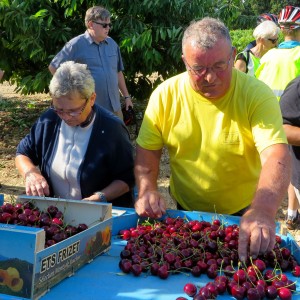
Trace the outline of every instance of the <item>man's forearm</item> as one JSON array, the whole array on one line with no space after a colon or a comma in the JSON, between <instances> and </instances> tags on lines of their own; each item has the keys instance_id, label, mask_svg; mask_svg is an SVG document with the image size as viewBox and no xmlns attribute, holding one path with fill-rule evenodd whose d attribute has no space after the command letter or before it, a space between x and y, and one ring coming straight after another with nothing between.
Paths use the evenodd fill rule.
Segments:
<instances>
[{"instance_id":1,"label":"man's forearm","mask_svg":"<svg viewBox=\"0 0 300 300\"><path fill-rule=\"evenodd\" d=\"M277 210L286 194L290 180L291 171L291 167L290 156L286 145L281 145L281 149L275 153L271 152L263 164L255 196L251 205L252 208L261 209L266 213L274 217L275 217Z\"/></svg>"},{"instance_id":2,"label":"man's forearm","mask_svg":"<svg viewBox=\"0 0 300 300\"><path fill-rule=\"evenodd\" d=\"M135 175L138 188L139 192L139 195L143 195L147 191L153 190L157 190L157 182L159 170L159 165L161 154L161 150L157 150L153 151L144 149L138 146L137 147L137 151L135 165Z\"/></svg>"}]
</instances>

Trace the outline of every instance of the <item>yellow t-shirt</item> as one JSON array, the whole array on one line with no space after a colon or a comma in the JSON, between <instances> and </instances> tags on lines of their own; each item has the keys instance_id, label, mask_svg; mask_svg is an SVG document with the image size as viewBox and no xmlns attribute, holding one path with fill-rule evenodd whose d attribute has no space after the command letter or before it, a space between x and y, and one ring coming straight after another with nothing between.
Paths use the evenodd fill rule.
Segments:
<instances>
[{"instance_id":1,"label":"yellow t-shirt","mask_svg":"<svg viewBox=\"0 0 300 300\"><path fill-rule=\"evenodd\" d=\"M282 118L278 102L270 88L260 81L234 69L230 88L224 97L216 101L210 101L204 98L192 89L186 72L169 79L162 83L152 94L147 107L137 141L141 147L151 150L157 150L166 145L169 151L171 171L170 186L172 195L184 209L229 214L237 212L250 204L254 195L261 168L259 153L267 147L273 144L287 142L282 126Z\"/></svg>"}]
</instances>

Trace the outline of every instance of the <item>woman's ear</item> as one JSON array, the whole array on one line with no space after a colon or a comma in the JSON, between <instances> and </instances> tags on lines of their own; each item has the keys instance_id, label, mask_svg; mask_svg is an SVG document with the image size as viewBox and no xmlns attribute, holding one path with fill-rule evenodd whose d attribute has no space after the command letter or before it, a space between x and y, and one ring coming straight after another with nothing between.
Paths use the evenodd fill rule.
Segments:
<instances>
[{"instance_id":1,"label":"woman's ear","mask_svg":"<svg viewBox=\"0 0 300 300\"><path fill-rule=\"evenodd\" d=\"M92 107L95 103L96 97L96 93L94 93L96 92L92 93L91 98L90 96L91 105Z\"/></svg>"}]
</instances>

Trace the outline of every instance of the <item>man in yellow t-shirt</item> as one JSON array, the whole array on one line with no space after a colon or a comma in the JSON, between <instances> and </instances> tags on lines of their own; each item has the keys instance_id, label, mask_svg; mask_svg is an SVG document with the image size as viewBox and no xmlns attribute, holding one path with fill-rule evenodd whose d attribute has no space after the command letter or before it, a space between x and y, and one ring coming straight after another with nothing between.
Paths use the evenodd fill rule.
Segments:
<instances>
[{"instance_id":1,"label":"man in yellow t-shirt","mask_svg":"<svg viewBox=\"0 0 300 300\"><path fill-rule=\"evenodd\" d=\"M275 241L275 215L284 196L290 179L290 160L279 105L272 91L263 83L232 68L236 51L232 46L229 31L222 22L211 18L206 18L191 24L185 31L182 43L183 59L188 71L163 82L152 94L147 108L137 141L137 150L135 172L139 194L135 206L138 215L159 218L166 212L166 202L157 190L157 180L162 147L167 146L169 152L171 169L170 192L180 207L186 210L196 210L230 214L234 214L246 208L240 223L239 252L240 258L245 260L250 242L250 254L254 256L273 248Z\"/></svg>"}]
</instances>

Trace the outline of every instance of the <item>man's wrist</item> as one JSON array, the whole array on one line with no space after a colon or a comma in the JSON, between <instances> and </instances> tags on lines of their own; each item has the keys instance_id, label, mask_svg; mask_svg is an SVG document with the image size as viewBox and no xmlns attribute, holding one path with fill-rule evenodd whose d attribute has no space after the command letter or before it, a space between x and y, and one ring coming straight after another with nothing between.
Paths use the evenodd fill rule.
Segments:
<instances>
[{"instance_id":1,"label":"man's wrist","mask_svg":"<svg viewBox=\"0 0 300 300\"><path fill-rule=\"evenodd\" d=\"M102 192L101 191L93 193L99 197L99 201L104 203L108 202L107 201L105 194Z\"/></svg>"},{"instance_id":2,"label":"man's wrist","mask_svg":"<svg viewBox=\"0 0 300 300\"><path fill-rule=\"evenodd\" d=\"M126 96L124 96L124 100L131 99L132 99L132 96L130 95Z\"/></svg>"}]
</instances>

